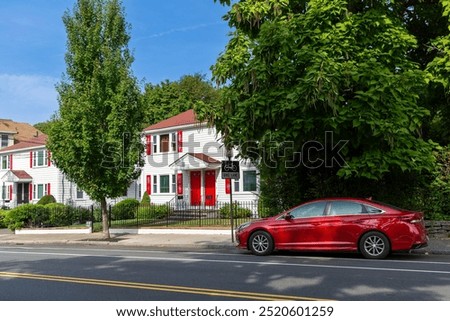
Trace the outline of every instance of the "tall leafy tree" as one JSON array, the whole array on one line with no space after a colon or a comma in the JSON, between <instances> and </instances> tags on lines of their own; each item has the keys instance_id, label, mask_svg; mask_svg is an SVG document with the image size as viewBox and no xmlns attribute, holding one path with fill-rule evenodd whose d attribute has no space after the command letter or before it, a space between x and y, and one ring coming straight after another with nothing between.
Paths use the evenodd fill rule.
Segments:
<instances>
[{"instance_id":1,"label":"tall leafy tree","mask_svg":"<svg viewBox=\"0 0 450 321\"><path fill-rule=\"evenodd\" d=\"M182 112L200 106L214 106L218 100L218 91L214 88L210 82L206 80L204 75L198 74L182 76L178 81L171 81L167 80L155 85L153 84L146 84L143 96L143 103L145 107L145 117L144 119L145 125L156 123Z\"/></svg>"},{"instance_id":2,"label":"tall leafy tree","mask_svg":"<svg viewBox=\"0 0 450 321\"><path fill-rule=\"evenodd\" d=\"M321 187L333 177L380 180L391 172L405 172L418 173L431 170L434 162L432 151L433 144L422 139L420 133L422 121L430 112L419 104L419 94L426 85L426 76L418 64L409 57L409 53L417 47L417 41L408 31L389 1L314 0L306 1L271 0L265 1L247 0L234 3L226 17L235 30L225 50L213 68L214 80L224 87L223 110L211 110L204 112L226 136L228 143L240 145L244 155L255 156L261 161L262 173L269 172L268 178L290 176L320 178ZM339 150L345 162L334 162L334 153L324 153L327 147L326 132L332 132L334 144L340 140L349 142ZM304 153L309 142L319 142L324 148L323 153L312 156ZM302 165L287 167L287 161ZM323 158L322 166L317 167L319 158ZM220 0L226 4L230 1Z\"/></svg>"},{"instance_id":3,"label":"tall leafy tree","mask_svg":"<svg viewBox=\"0 0 450 321\"><path fill-rule=\"evenodd\" d=\"M57 86L59 97L59 111L50 130L48 146L52 153L52 159L61 170L93 199L101 203L104 237L109 238L107 210L107 198L121 197L133 180L139 176L143 146L140 139L142 113L140 101L140 92L136 80L131 71L133 57L128 49L129 35L129 26L125 21L124 10L119 0L78 0L71 12L66 10L63 19L67 34L66 73L64 78Z\"/></svg>"}]
</instances>

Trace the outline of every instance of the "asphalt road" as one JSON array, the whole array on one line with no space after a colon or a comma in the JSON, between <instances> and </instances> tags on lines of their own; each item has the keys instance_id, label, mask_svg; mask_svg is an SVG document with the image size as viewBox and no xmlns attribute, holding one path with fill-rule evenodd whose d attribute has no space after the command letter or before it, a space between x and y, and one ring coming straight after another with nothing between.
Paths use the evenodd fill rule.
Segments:
<instances>
[{"instance_id":1,"label":"asphalt road","mask_svg":"<svg viewBox=\"0 0 450 321\"><path fill-rule=\"evenodd\" d=\"M195 251L160 250L156 251L132 248L118 248L89 246L71 247L65 246L0 246L0 300L82 301L117 301L238 300L378 300L441 301L450 299L450 256L438 255L395 255L380 261L363 259L355 255L317 255L282 253L267 257L257 257L238 250L201 250Z\"/></svg>"}]
</instances>

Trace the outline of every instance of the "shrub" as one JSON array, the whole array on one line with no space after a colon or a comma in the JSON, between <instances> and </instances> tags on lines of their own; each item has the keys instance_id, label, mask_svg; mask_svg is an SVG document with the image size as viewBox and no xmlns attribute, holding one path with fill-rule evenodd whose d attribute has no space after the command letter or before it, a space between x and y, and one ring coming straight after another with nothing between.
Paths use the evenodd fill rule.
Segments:
<instances>
[{"instance_id":1,"label":"shrub","mask_svg":"<svg viewBox=\"0 0 450 321\"><path fill-rule=\"evenodd\" d=\"M42 197L37 203L37 204L42 205L46 205L52 203L56 203L56 200L53 195L46 195Z\"/></svg>"},{"instance_id":2,"label":"shrub","mask_svg":"<svg viewBox=\"0 0 450 321\"><path fill-rule=\"evenodd\" d=\"M141 204L142 205L149 205L151 201L150 197L147 192L148 191L145 191L142 197Z\"/></svg>"},{"instance_id":3,"label":"shrub","mask_svg":"<svg viewBox=\"0 0 450 321\"><path fill-rule=\"evenodd\" d=\"M112 207L112 219L115 220L120 220L131 219L135 218L136 211L140 204L138 200L132 199L125 199L116 204Z\"/></svg>"},{"instance_id":4,"label":"shrub","mask_svg":"<svg viewBox=\"0 0 450 321\"><path fill-rule=\"evenodd\" d=\"M161 205L150 204L148 205L143 205L139 206L138 211L138 216L140 220L146 220L163 219L167 217L170 213L170 209L168 205L163 204Z\"/></svg>"},{"instance_id":5,"label":"shrub","mask_svg":"<svg viewBox=\"0 0 450 321\"><path fill-rule=\"evenodd\" d=\"M233 218L249 218L252 216L252 212L250 209L242 207L239 206L236 202L233 206L234 213ZM230 207L229 202L219 209L219 214L221 218L230 218Z\"/></svg>"},{"instance_id":6,"label":"shrub","mask_svg":"<svg viewBox=\"0 0 450 321\"><path fill-rule=\"evenodd\" d=\"M8 228L12 230L19 229L25 227L38 227L47 226L49 223L49 211L45 206L37 204L24 204L13 209L9 211L5 218L5 222Z\"/></svg>"},{"instance_id":7,"label":"shrub","mask_svg":"<svg viewBox=\"0 0 450 321\"><path fill-rule=\"evenodd\" d=\"M4 209L0 209L0 228L4 228L7 227L5 220L5 218L7 215L9 211L9 210Z\"/></svg>"},{"instance_id":8,"label":"shrub","mask_svg":"<svg viewBox=\"0 0 450 321\"><path fill-rule=\"evenodd\" d=\"M49 215L48 226L65 226L72 225L74 219L75 209L69 206L59 203L50 203L44 206L49 211Z\"/></svg>"}]
</instances>

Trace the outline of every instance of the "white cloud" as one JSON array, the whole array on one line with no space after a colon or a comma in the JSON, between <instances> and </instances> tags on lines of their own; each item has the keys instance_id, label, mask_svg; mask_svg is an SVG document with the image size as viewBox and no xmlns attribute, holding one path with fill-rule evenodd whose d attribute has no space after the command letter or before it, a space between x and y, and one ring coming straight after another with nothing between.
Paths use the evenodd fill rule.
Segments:
<instances>
[{"instance_id":1,"label":"white cloud","mask_svg":"<svg viewBox=\"0 0 450 321\"><path fill-rule=\"evenodd\" d=\"M50 119L52 114L58 109L57 94L55 86L59 79L47 76L35 75L22 75L0 74L0 118L5 118L12 119L16 121L25 122L33 124Z\"/></svg>"}]
</instances>

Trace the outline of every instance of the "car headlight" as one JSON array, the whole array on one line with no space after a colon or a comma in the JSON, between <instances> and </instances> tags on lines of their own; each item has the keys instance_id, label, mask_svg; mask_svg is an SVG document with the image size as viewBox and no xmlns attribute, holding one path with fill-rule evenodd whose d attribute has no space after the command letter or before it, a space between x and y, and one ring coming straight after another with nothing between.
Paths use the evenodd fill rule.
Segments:
<instances>
[{"instance_id":1,"label":"car headlight","mask_svg":"<svg viewBox=\"0 0 450 321\"><path fill-rule=\"evenodd\" d=\"M245 223L244 223L238 226L237 229L238 232L241 231L249 226L250 226L251 222L247 222Z\"/></svg>"}]
</instances>

